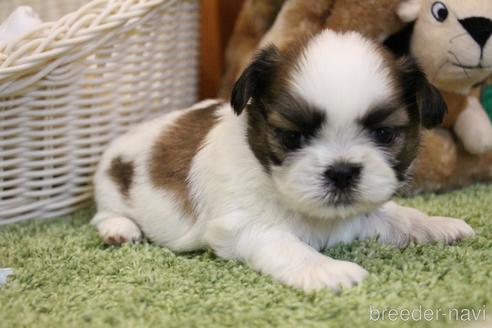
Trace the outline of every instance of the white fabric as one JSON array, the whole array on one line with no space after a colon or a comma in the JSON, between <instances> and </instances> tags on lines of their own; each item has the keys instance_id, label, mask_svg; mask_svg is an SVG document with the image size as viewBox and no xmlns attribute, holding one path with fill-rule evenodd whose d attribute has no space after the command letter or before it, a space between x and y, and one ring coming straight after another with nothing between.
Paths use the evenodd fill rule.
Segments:
<instances>
[{"instance_id":1,"label":"white fabric","mask_svg":"<svg viewBox=\"0 0 492 328\"><path fill-rule=\"evenodd\" d=\"M42 24L42 20L32 7L26 6L20 6L12 12L10 16L0 25L0 43L4 44L17 38L33 30L37 27Z\"/></svg>"}]
</instances>

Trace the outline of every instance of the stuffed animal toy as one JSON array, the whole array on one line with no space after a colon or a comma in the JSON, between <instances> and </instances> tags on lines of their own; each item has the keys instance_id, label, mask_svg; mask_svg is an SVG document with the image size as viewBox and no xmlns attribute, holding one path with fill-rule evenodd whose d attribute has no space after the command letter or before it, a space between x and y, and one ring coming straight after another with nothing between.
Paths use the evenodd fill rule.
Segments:
<instances>
[{"instance_id":1,"label":"stuffed animal toy","mask_svg":"<svg viewBox=\"0 0 492 328\"><path fill-rule=\"evenodd\" d=\"M491 35L486 29L492 14L490 8L492 0L444 0L440 1L420 0L370 0L366 1L350 0L341 1L327 0L287 0L277 14L274 7L264 25L270 27L261 39L260 33L255 34L254 42L248 43L248 50L230 57L221 95L228 98L230 87L239 73L252 57L256 49L269 43L273 43L280 47L285 47L293 39L328 28L336 30L355 30L382 42L400 33L406 33L408 37L407 51L414 50L413 56L418 57L431 79L441 79L436 83L446 97L450 113L446 119L445 126L460 132L445 129L427 131L423 137L423 148L415 166L413 183L406 191L413 193L424 191L444 191L465 186L475 182L492 180L492 153L473 155L483 153L488 149L488 127L489 121L477 98L471 94L472 86L486 78L491 72L491 50L492 42L484 43L483 38ZM444 62L434 67L436 57L442 61L450 55L453 60L455 55L459 55L457 66L445 67ZM247 35L245 27L253 24L247 20L255 16L252 12L247 15L243 14L239 24L243 27L242 34ZM240 36L229 46L236 48L241 42ZM472 32L477 21L484 29ZM446 42L465 49L460 51L447 45ZM452 17L457 25L450 29L446 24L452 24ZM446 5L460 6L456 12ZM443 23L434 17L447 16ZM466 60L475 59L475 68ZM426 36L424 43L417 39L422 35ZM453 36L446 38L445 29ZM464 85L458 88L460 81L464 81ZM456 135L464 142L456 141ZM465 27L460 20L466 20ZM417 50L419 44L424 50ZM421 22L420 15L426 16ZM247 5L245 11L252 10ZM433 35L438 41L431 40ZM425 51L432 48L437 48L432 51ZM435 20L429 22L429 17ZM438 31L432 31L437 26ZM427 60L424 56L432 57ZM446 76L450 78L446 83Z\"/></svg>"},{"instance_id":2,"label":"stuffed animal toy","mask_svg":"<svg viewBox=\"0 0 492 328\"><path fill-rule=\"evenodd\" d=\"M241 69L247 66L251 57L253 56L258 47L258 45L263 37L271 27L285 0L246 0L238 18L231 38L228 44L225 55L226 69L225 75L222 80L222 84L220 92L220 98L230 98L231 87L241 72Z\"/></svg>"},{"instance_id":3,"label":"stuffed animal toy","mask_svg":"<svg viewBox=\"0 0 492 328\"><path fill-rule=\"evenodd\" d=\"M466 151L460 143L457 143L455 137L449 129L435 129L423 133L421 151L414 165L413 172L413 178L410 185L404 192L407 196L424 192L444 192L455 189L460 188L479 182L488 182L492 181L492 152L479 156L473 155Z\"/></svg>"},{"instance_id":4,"label":"stuffed animal toy","mask_svg":"<svg viewBox=\"0 0 492 328\"><path fill-rule=\"evenodd\" d=\"M471 95L473 87L492 75L492 0L487 0L407 0L400 5L397 12L402 20L412 24L413 28L409 42L409 51L418 61L434 85L438 87L448 103L448 114L443 126L453 130L467 151L473 154L480 155L492 150L492 125L478 98Z\"/></svg>"},{"instance_id":5,"label":"stuffed animal toy","mask_svg":"<svg viewBox=\"0 0 492 328\"><path fill-rule=\"evenodd\" d=\"M414 180L410 192L429 191L443 191L468 185L475 182L492 180L492 124L480 101L480 90L474 87L492 75L492 0L470 0L466 1L456 0L407 0L398 7L398 13L401 19L411 24L402 32L408 36L407 42L400 40L399 45L407 45L408 51L418 60L434 85L438 87L448 103L448 114L443 125L448 130L436 130L428 132L424 135L422 151L415 165ZM482 94L483 105L487 104L486 87Z\"/></svg>"}]
</instances>

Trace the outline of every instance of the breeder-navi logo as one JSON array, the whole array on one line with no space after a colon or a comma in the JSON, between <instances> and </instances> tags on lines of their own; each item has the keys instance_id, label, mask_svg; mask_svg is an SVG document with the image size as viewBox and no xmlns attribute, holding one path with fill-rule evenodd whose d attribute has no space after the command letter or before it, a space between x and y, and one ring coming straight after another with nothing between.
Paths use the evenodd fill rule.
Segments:
<instances>
[{"instance_id":1,"label":"breeder-navi logo","mask_svg":"<svg viewBox=\"0 0 492 328\"><path fill-rule=\"evenodd\" d=\"M435 321L441 320L469 322L476 321L486 321L486 307L485 305L477 309L455 308L450 308L446 309L438 308L433 309L420 306L412 309L408 308L393 308L387 307L381 308L377 308L370 304L369 313L369 320L372 321Z\"/></svg>"}]
</instances>

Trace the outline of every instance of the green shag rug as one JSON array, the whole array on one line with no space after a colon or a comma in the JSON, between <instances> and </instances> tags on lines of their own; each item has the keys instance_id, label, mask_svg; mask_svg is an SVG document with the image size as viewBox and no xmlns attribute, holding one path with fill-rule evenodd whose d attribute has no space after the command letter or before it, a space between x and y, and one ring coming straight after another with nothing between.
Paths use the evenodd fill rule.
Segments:
<instances>
[{"instance_id":1,"label":"green shag rug","mask_svg":"<svg viewBox=\"0 0 492 328\"><path fill-rule=\"evenodd\" d=\"M92 228L87 225L93 211L85 210L63 219L46 221L34 221L0 228L0 268L12 267L15 273L4 286L0 286L0 327L267 327L271 326L286 327L443 327L451 324L461 326L471 320L471 310L481 319L492 317L492 186L480 185L443 195L427 195L399 201L436 215L462 217L478 232L475 238L450 247L441 245L415 246L400 250L378 244L373 240L344 245L325 251L331 257L358 262L371 273L362 285L337 295L327 290L308 294L285 286L265 276L260 276L244 265L219 259L209 251L178 255L148 243L118 247L104 246ZM400 309L398 321L392 321L386 314L385 320L371 321L371 305L373 320L377 318L377 311ZM423 316L424 309L434 311L432 320ZM436 315L438 309L451 314L453 318ZM414 319L407 319L405 310L411 311ZM480 327L490 326L479 321L476 325ZM455 321L458 314L463 321Z\"/></svg>"}]
</instances>

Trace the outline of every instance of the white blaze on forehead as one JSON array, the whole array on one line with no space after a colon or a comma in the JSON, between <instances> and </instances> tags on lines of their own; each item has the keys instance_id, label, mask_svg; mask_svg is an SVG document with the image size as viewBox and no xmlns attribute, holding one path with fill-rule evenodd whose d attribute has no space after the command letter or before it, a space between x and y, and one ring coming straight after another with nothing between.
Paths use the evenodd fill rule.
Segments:
<instances>
[{"instance_id":1,"label":"white blaze on forehead","mask_svg":"<svg viewBox=\"0 0 492 328\"><path fill-rule=\"evenodd\" d=\"M337 124L347 123L363 116L369 108L387 100L392 96L390 72L389 68L385 65L383 56L372 43L357 33L353 32L343 34L330 31L325 31L310 41L304 52L300 57L297 69L293 73L291 80L293 90L309 103L328 113L328 120Z\"/></svg>"}]
</instances>

